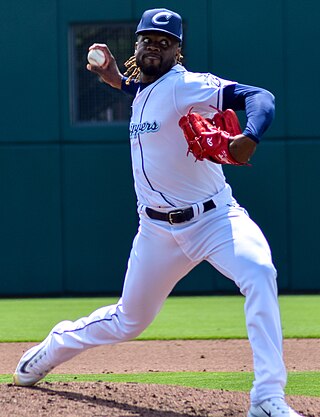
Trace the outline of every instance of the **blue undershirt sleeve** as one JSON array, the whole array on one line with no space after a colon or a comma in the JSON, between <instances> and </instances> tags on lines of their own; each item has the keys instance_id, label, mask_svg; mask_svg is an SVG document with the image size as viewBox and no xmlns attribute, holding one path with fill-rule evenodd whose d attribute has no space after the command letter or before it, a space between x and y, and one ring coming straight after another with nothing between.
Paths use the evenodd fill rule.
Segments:
<instances>
[{"instance_id":1,"label":"blue undershirt sleeve","mask_svg":"<svg viewBox=\"0 0 320 417\"><path fill-rule=\"evenodd\" d=\"M131 82L127 85L126 83L127 77L123 77L121 83L121 90L125 93L131 96L135 96L139 88L139 83L133 82L135 81L129 81Z\"/></svg>"},{"instance_id":2,"label":"blue undershirt sleeve","mask_svg":"<svg viewBox=\"0 0 320 417\"><path fill-rule=\"evenodd\" d=\"M270 125L274 117L275 109L275 98L270 92L264 89L247 85L239 84L233 84L225 87L223 91L223 110L230 108L236 111L241 110L245 110L247 119L247 123L245 128L243 134L258 143L264 133Z\"/></svg>"}]
</instances>

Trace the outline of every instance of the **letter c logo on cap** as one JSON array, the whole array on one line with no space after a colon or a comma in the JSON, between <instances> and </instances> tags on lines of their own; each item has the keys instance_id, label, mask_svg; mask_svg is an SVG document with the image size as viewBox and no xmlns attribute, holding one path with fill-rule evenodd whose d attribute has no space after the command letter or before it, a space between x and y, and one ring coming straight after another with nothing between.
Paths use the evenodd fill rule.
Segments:
<instances>
[{"instance_id":1,"label":"letter c logo on cap","mask_svg":"<svg viewBox=\"0 0 320 417\"><path fill-rule=\"evenodd\" d=\"M152 23L156 24L157 25L166 25L168 24L170 19L172 16L172 14L165 12L160 12L156 14L155 14L152 19Z\"/></svg>"}]
</instances>

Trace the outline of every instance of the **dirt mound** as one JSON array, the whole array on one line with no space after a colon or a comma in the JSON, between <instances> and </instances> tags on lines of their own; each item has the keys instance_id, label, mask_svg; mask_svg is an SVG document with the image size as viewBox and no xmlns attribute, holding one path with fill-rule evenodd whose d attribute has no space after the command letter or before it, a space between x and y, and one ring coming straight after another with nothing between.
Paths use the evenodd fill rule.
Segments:
<instances>
[{"instance_id":1,"label":"dirt mound","mask_svg":"<svg viewBox=\"0 0 320 417\"><path fill-rule=\"evenodd\" d=\"M11 384L0 384L0 417L31 417L40 416L89 417L196 417L246 417L249 404L249 395L245 393L230 392L222 390L209 390L170 386L136 384L132 383L112 383L96 381L92 383L53 383L43 382L32 388L15 387ZM247 340L204 340L199 341L136 341L110 346L105 346L84 352L72 360L57 367L54 373L126 373L156 371L252 371L252 360L250 347ZM288 371L320 370L320 363L319 359L320 339L311 339L301 340L289 339L284 341L284 353ZM30 343L14 344L0 344L0 356L7 359L0 363L0 374L12 373L22 353L34 344ZM287 397L288 404L307 417L320 417L320 398Z\"/></svg>"}]
</instances>

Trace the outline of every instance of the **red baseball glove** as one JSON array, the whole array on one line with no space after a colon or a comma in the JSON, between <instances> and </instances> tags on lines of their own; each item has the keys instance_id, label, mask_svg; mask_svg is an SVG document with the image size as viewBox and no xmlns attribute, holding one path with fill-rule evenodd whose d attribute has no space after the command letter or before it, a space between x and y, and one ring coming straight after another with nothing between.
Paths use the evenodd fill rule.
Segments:
<instances>
[{"instance_id":1,"label":"red baseball glove","mask_svg":"<svg viewBox=\"0 0 320 417\"><path fill-rule=\"evenodd\" d=\"M196 160L201 160L206 159L219 164L246 165L235 160L230 153L229 148L230 138L242 133L239 121L235 111L228 109L223 112L222 111L215 114L212 120L206 119L199 114L190 112L179 120L179 124L188 143L188 155L190 151L195 156Z\"/></svg>"}]
</instances>

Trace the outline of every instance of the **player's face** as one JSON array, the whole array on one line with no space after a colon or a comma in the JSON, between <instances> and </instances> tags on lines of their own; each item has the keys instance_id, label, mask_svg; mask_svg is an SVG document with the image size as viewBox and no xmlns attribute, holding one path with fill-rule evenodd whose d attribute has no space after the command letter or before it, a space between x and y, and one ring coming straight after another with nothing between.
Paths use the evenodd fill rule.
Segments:
<instances>
[{"instance_id":1,"label":"player's face","mask_svg":"<svg viewBox=\"0 0 320 417\"><path fill-rule=\"evenodd\" d=\"M136 44L136 49L135 54L137 65L141 69L142 77L142 82L146 82L153 81L169 71L176 63L181 50L179 46L179 42L172 37L172 36L153 31L154 32L146 32L138 36L138 40Z\"/></svg>"}]
</instances>

